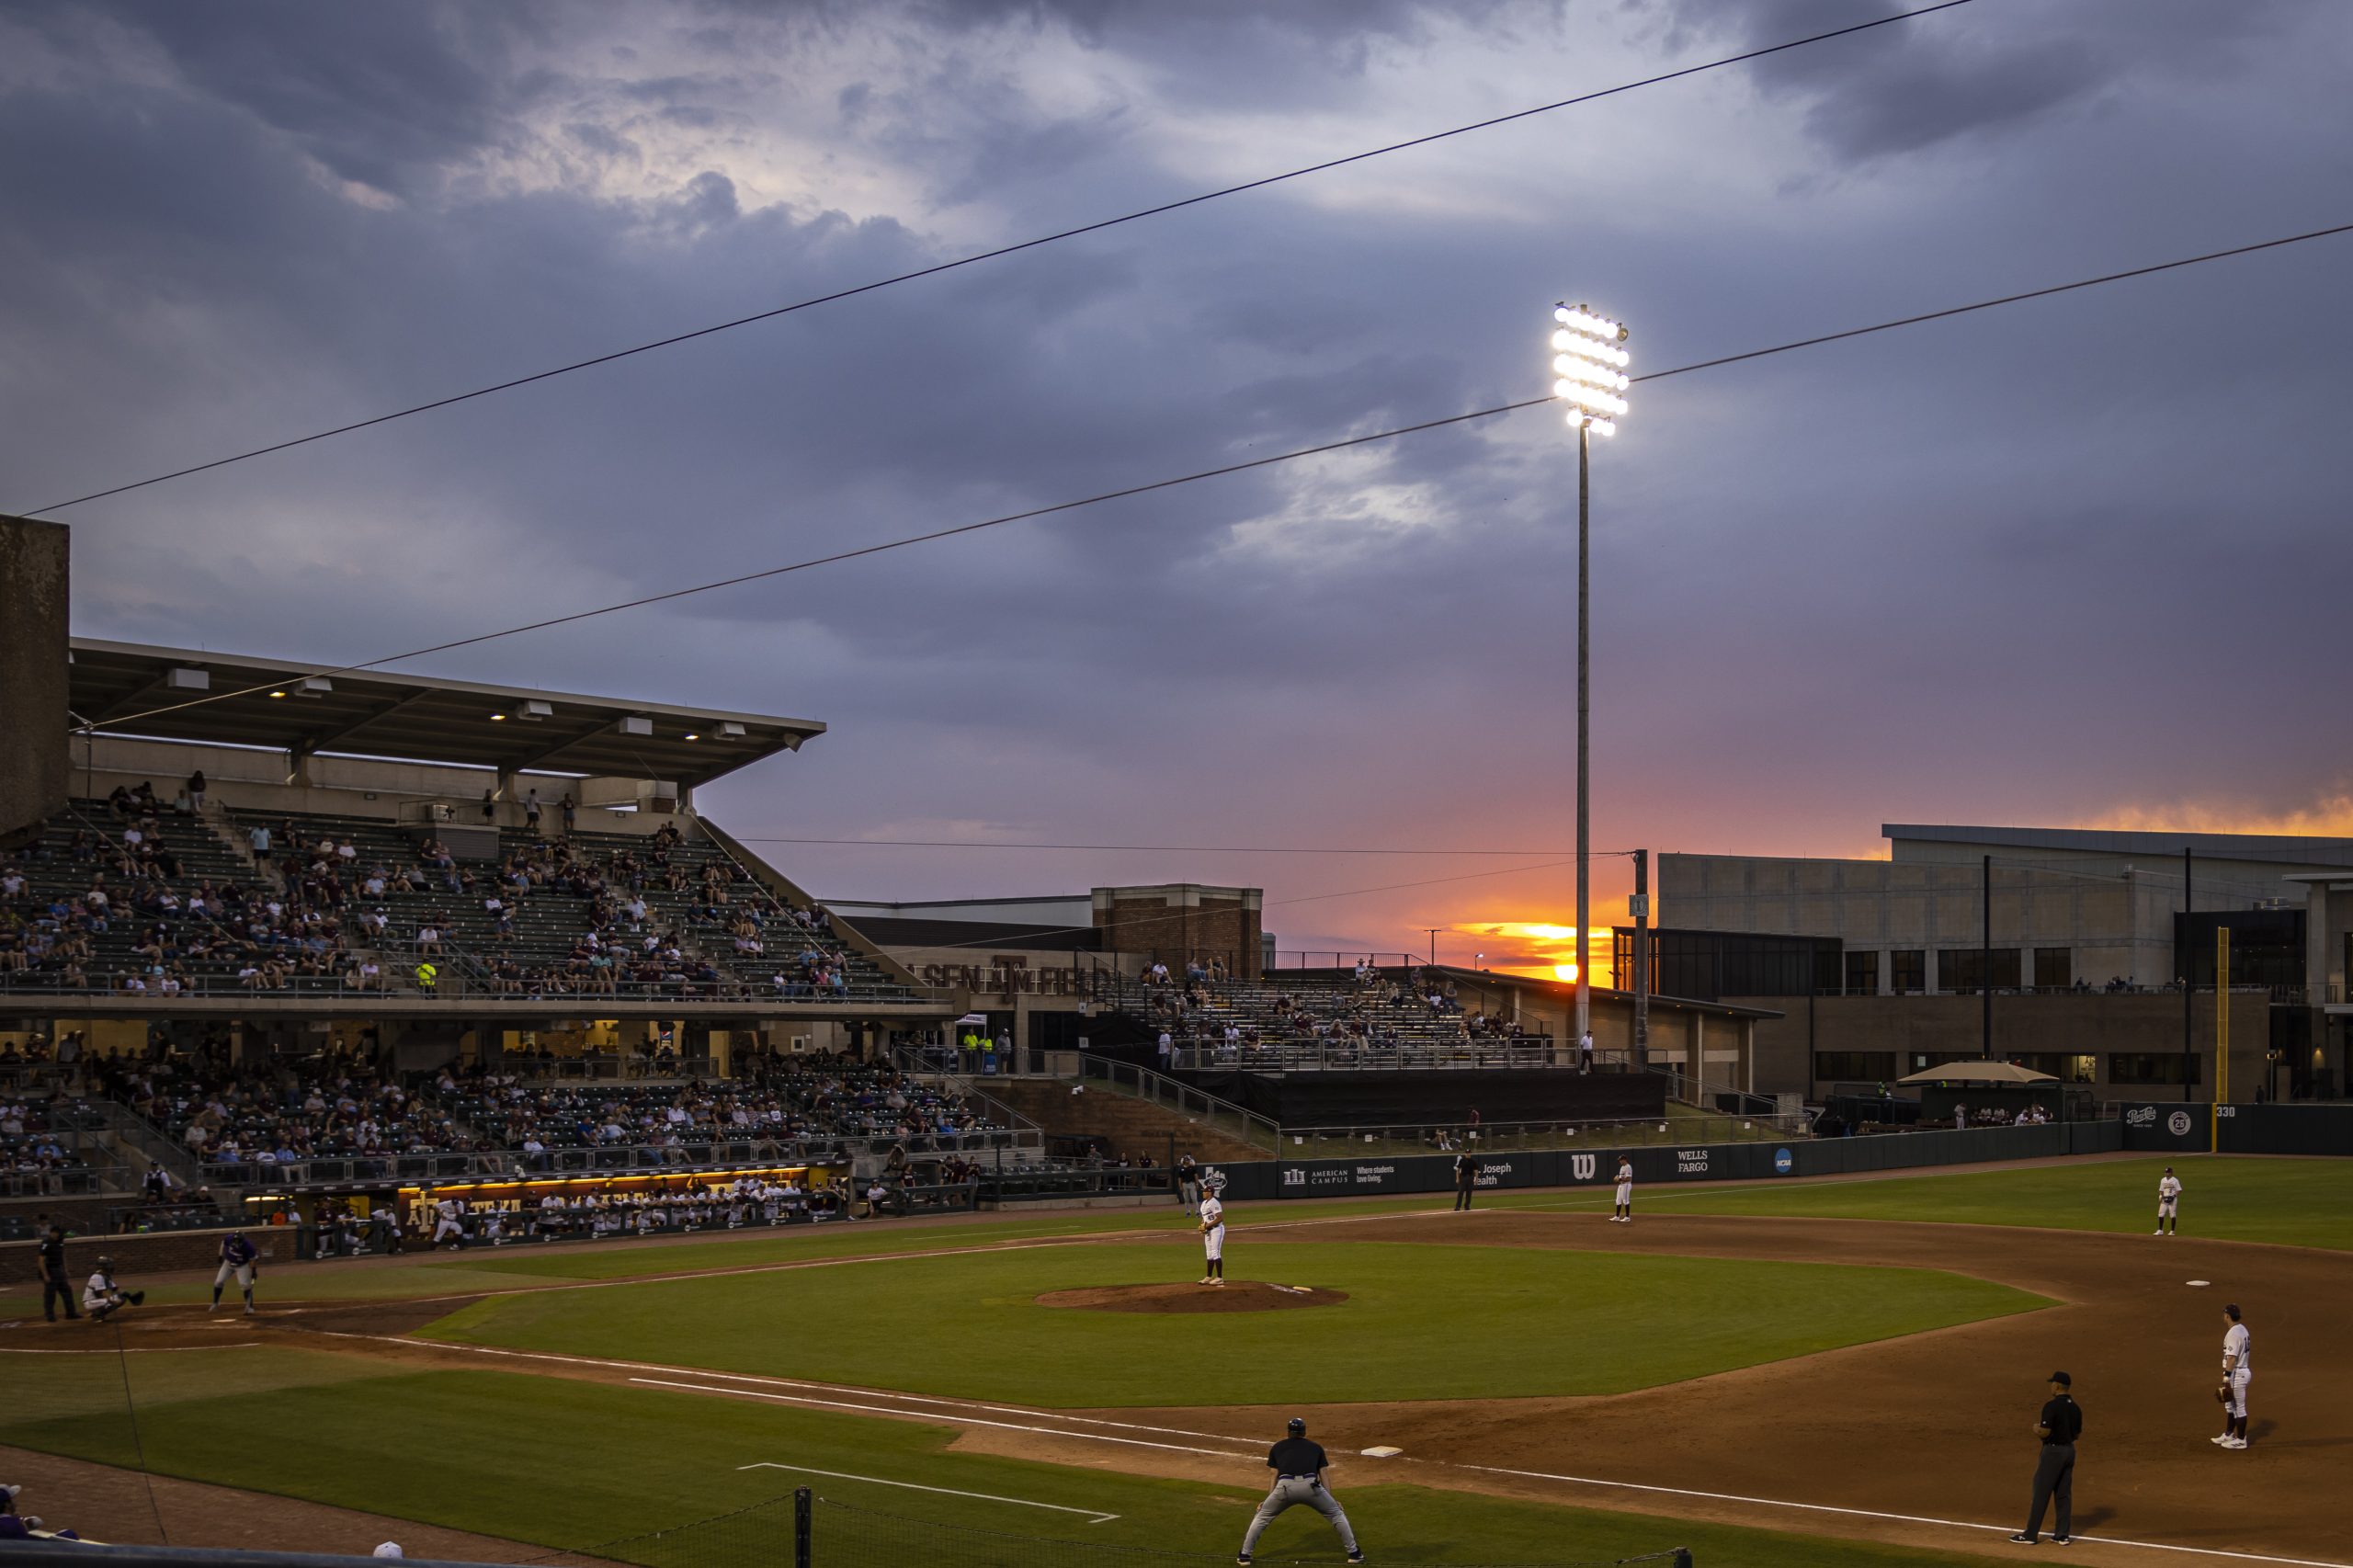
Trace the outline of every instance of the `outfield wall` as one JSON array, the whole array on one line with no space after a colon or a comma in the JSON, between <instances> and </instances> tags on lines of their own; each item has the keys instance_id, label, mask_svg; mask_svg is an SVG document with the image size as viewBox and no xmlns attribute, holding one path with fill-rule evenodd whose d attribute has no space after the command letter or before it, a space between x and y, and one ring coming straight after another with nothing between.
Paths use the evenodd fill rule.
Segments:
<instances>
[{"instance_id":1,"label":"outfield wall","mask_svg":"<svg viewBox=\"0 0 2353 1568\"><path fill-rule=\"evenodd\" d=\"M1917 1132L1776 1143L1768 1142L1510 1153L1483 1156L1480 1188L1611 1187L1620 1156L1631 1161L1637 1186L1698 1181L1760 1180L2113 1152L2125 1147L2123 1123L2114 1120ZM1453 1155L1435 1154L1393 1158L1283 1160L1222 1165L1212 1167L1227 1177L1226 1198L1244 1201L1355 1195L1434 1193L1453 1188Z\"/></svg>"},{"instance_id":2,"label":"outfield wall","mask_svg":"<svg viewBox=\"0 0 2353 1568\"><path fill-rule=\"evenodd\" d=\"M2353 1155L2353 1105L2273 1103L2220 1106L2165 1102L2128 1105L2122 1116L2126 1149L2165 1153L2207 1153L2326 1155Z\"/></svg>"}]
</instances>

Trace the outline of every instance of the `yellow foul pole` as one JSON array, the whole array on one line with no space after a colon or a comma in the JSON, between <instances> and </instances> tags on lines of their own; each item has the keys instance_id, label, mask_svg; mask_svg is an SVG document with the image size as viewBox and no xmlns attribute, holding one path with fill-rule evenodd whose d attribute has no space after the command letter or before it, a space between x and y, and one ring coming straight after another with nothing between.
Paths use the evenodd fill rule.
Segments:
<instances>
[{"instance_id":1,"label":"yellow foul pole","mask_svg":"<svg viewBox=\"0 0 2353 1568\"><path fill-rule=\"evenodd\" d=\"M2219 1153L2219 1128L2222 1106L2227 1102L2230 1020L2229 1004L2230 934L2228 927L2218 927L2216 935L2216 986L2215 993L2216 1083L2213 1112L2210 1119L2210 1153Z\"/></svg>"}]
</instances>

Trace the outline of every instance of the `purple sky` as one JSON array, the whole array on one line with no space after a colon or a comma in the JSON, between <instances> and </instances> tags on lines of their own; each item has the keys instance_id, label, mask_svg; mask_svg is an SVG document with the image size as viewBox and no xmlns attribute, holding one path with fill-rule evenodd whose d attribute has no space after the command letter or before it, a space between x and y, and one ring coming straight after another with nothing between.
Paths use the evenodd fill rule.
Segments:
<instances>
[{"instance_id":1,"label":"purple sky","mask_svg":"<svg viewBox=\"0 0 2353 1568\"><path fill-rule=\"evenodd\" d=\"M1984 0L1949 13L1441 143L74 511L78 630L335 663L1542 391L1546 309L1563 293L1630 321L1638 371L2353 218L2353 9L2255 0ZM941 3L925 6L0 6L0 508L16 509L1062 226L1898 8L1895 0L1617 0L1563 5ZM2345 588L2353 576L2342 423L2353 392L2352 237L1643 388L1596 475L1596 843L1687 850L1870 854L1881 821L2353 824ZM830 735L708 792L707 808L746 834L1214 845L1495 846L1550 853L1572 843L1573 455L1557 417L1543 410L438 657L422 671L824 718ZM1326 899L1310 896L1490 870L1513 860L778 847L778 861L821 894L946 898L1180 878L1264 884L1284 947L1421 948L1421 926L1567 918L1565 868ZM1615 917L1624 872L1604 861L1597 923Z\"/></svg>"}]
</instances>

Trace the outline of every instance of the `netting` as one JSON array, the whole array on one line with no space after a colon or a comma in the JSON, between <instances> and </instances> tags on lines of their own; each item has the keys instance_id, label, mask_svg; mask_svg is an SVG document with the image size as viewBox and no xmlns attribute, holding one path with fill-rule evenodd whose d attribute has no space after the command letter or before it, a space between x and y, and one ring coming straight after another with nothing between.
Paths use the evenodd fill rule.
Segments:
<instances>
[{"instance_id":1,"label":"netting","mask_svg":"<svg viewBox=\"0 0 2353 1568\"><path fill-rule=\"evenodd\" d=\"M641 1564L647 1568L1168 1568L1233 1562L1238 1540L1217 1550L1191 1551L1091 1541L1076 1536L1038 1536L976 1528L889 1513L809 1494L807 1559L797 1557L798 1517L796 1495L786 1494L726 1514L527 1561L538 1563L588 1560ZM1628 1568L1654 1562L1664 1568L1693 1568L1688 1549L1666 1548L1617 1559L1554 1558L1540 1563L1450 1563L1447 1568ZM1310 1557L1290 1557L1262 1545L1255 1557L1259 1568L1327 1568L1341 1556L1336 1540ZM1381 1568L1408 1568L1384 1556Z\"/></svg>"}]
</instances>

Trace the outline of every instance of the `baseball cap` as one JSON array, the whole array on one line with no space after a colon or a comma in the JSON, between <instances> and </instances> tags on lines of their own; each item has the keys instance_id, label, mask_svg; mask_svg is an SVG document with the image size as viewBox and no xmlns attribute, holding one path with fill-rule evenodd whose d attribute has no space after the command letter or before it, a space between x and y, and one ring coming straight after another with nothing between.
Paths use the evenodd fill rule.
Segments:
<instances>
[{"instance_id":1,"label":"baseball cap","mask_svg":"<svg viewBox=\"0 0 2353 1568\"><path fill-rule=\"evenodd\" d=\"M2072 1381L2068 1373L2063 1370L2052 1373L2048 1381L2063 1386L2071 1386Z\"/></svg>"},{"instance_id":2,"label":"baseball cap","mask_svg":"<svg viewBox=\"0 0 2353 1568\"><path fill-rule=\"evenodd\" d=\"M1290 1435L1296 1437L1304 1435L1306 1427L1302 1418L1293 1417L1288 1423L1287 1429Z\"/></svg>"},{"instance_id":3,"label":"baseball cap","mask_svg":"<svg viewBox=\"0 0 2353 1568\"><path fill-rule=\"evenodd\" d=\"M13 1499L21 1494L22 1488L20 1484L0 1483L0 1495L4 1495L9 1499Z\"/></svg>"}]
</instances>

